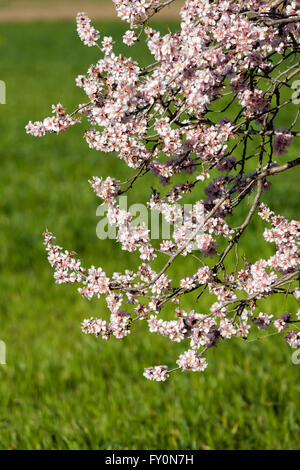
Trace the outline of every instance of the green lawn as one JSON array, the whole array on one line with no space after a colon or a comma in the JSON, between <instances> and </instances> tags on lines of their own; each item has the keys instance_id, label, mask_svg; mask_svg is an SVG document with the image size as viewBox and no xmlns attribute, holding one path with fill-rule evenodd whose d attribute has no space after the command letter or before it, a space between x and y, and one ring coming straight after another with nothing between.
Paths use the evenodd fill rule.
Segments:
<instances>
[{"instance_id":1,"label":"green lawn","mask_svg":"<svg viewBox=\"0 0 300 470\"><path fill-rule=\"evenodd\" d=\"M62 135L36 139L25 134L24 127L28 121L42 118L50 114L51 105L60 101L71 111L76 104L86 101L82 91L75 86L75 75L84 72L98 57L97 49L84 47L76 36L74 23L1 24L0 33L1 79L7 83L7 105L0 105L0 149L1 161L0 184L0 279L1 285L0 308L1 321L0 338L7 344L7 365L0 366L0 449L299 449L300 427L299 407L300 403L300 366L292 365L290 348L277 336L247 344L238 339L223 343L208 353L209 366L204 374L178 373L165 383L152 383L141 377L144 367L164 363L172 364L185 345L170 343L167 339L148 334L141 323L124 341L112 340L106 343L81 333L80 322L90 315L107 316L103 301L89 302L80 297L73 286L59 286L54 283L51 269L46 259L41 235L46 226L56 234L58 244L78 252L84 265L102 265L109 275L115 270L136 267L136 256L123 252L111 241L99 241L96 236L96 209L99 202L87 182L91 176L131 174L123 162L89 149L82 137L86 123ZM287 175L274 178L275 191L265 194L265 200L276 206L283 215L297 218L299 197L298 184L300 173L296 168ZM257 242L257 233L264 229L257 217L252 223L250 239L242 239L242 248L252 259L272 253L272 245ZM277 298L265 303L264 308L275 313L297 308L291 300ZM126 25L117 22L98 25L103 35L120 36ZM150 193L144 181L130 194L130 201L146 200ZM148 61L140 45L128 49L119 42L117 49ZM208 303L204 297L195 310L205 313ZM192 265L184 259L180 267L180 274ZM295 144L288 157L299 156ZM188 298L185 307L193 308L193 298Z\"/></svg>"}]
</instances>

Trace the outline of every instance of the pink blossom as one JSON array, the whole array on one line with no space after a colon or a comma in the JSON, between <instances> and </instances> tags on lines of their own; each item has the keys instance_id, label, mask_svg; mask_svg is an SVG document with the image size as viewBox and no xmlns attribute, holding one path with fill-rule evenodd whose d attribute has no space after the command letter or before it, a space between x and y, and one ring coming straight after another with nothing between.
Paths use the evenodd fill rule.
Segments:
<instances>
[{"instance_id":1,"label":"pink blossom","mask_svg":"<svg viewBox=\"0 0 300 470\"><path fill-rule=\"evenodd\" d=\"M168 367L166 366L157 366L153 367L150 367L145 369L143 374L147 379L157 381L166 381L169 376Z\"/></svg>"},{"instance_id":2,"label":"pink blossom","mask_svg":"<svg viewBox=\"0 0 300 470\"><path fill-rule=\"evenodd\" d=\"M193 350L187 350L181 355L180 355L178 360L176 361L179 366L183 370L200 371L204 371L207 366L207 363L205 358L201 357Z\"/></svg>"},{"instance_id":3,"label":"pink blossom","mask_svg":"<svg viewBox=\"0 0 300 470\"><path fill-rule=\"evenodd\" d=\"M78 13L76 18L78 35L85 45L91 46L95 45L98 40L100 36L99 32L92 27L90 23L90 20L87 14L83 12L79 12L81 13Z\"/></svg>"},{"instance_id":4,"label":"pink blossom","mask_svg":"<svg viewBox=\"0 0 300 470\"><path fill-rule=\"evenodd\" d=\"M283 155L287 153L287 147L291 145L293 142L293 138L292 136L287 129L281 128L275 132L274 141L274 153L279 156Z\"/></svg>"},{"instance_id":5,"label":"pink blossom","mask_svg":"<svg viewBox=\"0 0 300 470\"><path fill-rule=\"evenodd\" d=\"M123 41L126 45L130 46L137 40L137 36L135 32L131 30L127 30L123 36Z\"/></svg>"}]
</instances>

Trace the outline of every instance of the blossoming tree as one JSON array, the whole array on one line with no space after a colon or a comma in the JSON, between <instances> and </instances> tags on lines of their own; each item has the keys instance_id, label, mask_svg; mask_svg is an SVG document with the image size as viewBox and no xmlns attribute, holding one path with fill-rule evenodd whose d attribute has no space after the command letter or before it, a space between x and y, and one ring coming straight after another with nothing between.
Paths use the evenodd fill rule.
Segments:
<instances>
[{"instance_id":1,"label":"blossoming tree","mask_svg":"<svg viewBox=\"0 0 300 470\"><path fill-rule=\"evenodd\" d=\"M294 348L300 347L299 312L283 313L276 318L268 312L261 312L260 301L274 295L300 297L298 265L300 222L288 220L270 210L261 200L265 190L269 189L273 177L300 164L300 158L280 162L288 147L300 134L295 130L300 111L297 105L288 128L275 127L287 106L295 97L295 92L288 100L283 98L283 90L293 88L293 81L300 71L298 60L300 23L296 2L250 0L242 2L223 0L187 0L181 11L180 32L170 32L163 36L149 26L149 18L175 0L113 0L119 17L130 25L122 40L129 46L144 39L155 60L144 68L130 58L114 54L112 37L104 37L100 43L100 33L92 27L86 13L77 14L77 32L85 45L98 47L102 56L85 74L77 77L76 84L83 89L89 100L68 115L61 104L52 107L54 116L26 125L27 133L37 136L64 131L86 118L91 126L84 136L90 148L116 154L132 169L132 177L125 181L118 180L117 174L109 178L93 177L90 182L94 192L108 205L108 221L117 228L117 239L123 250L134 252L141 260L137 271L116 272L108 275L99 267L83 268L75 255L55 244L55 238L51 232L44 233L48 259L55 271L54 276L57 283L77 283L79 293L88 300L104 294L111 319L90 318L83 321L81 330L107 340L112 336L122 339L133 330L136 320L146 320L150 331L186 345L186 350L174 362L175 366L158 365L145 369L144 374L148 379L165 381L174 370L203 371L207 366L205 351L227 338L238 337L247 338L251 327L264 329L275 328L279 333L285 330L285 339ZM119 207L118 197L131 189L148 172L162 184L161 192L155 191L148 203L149 210L158 210L175 228L171 238L156 247L146 226L132 224L132 214ZM274 246L274 255L267 259L258 259L253 263L239 257L239 243L252 218L259 216L267 223L263 238ZM180 306L181 299L192 292L198 299L205 290L212 298L210 309L201 313L184 311ZM193 258L194 271L176 283L169 276L169 266L180 265L183 256ZM182 203L187 192L195 196L193 209L184 213L183 223L176 227L176 222L182 215ZM239 205L243 206L244 221L237 227L233 227L231 216ZM170 301L175 315L170 322L164 318L164 306ZM163 259L163 268L158 272L153 269L152 262L157 256ZM231 251L236 257L235 268L228 260ZM224 117L232 108L236 112L232 119ZM241 205L246 197L251 199L251 206ZM212 171L219 171L217 178L209 176ZM175 176L181 178L181 183L173 183Z\"/></svg>"}]
</instances>

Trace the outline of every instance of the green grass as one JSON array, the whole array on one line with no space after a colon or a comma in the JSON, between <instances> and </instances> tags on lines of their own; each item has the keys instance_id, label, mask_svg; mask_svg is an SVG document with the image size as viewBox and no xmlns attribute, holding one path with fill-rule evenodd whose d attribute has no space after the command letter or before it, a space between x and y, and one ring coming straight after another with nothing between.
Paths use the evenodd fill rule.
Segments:
<instances>
[{"instance_id":1,"label":"green grass","mask_svg":"<svg viewBox=\"0 0 300 470\"><path fill-rule=\"evenodd\" d=\"M209 365L204 374L179 373L165 383L151 383L142 377L143 368L153 364L172 363L185 347L148 333L142 324L122 342L115 340L104 342L82 335L80 328L81 320L89 315L107 316L103 301L89 302L80 298L74 286L56 286L43 248L41 234L46 226L57 235L58 244L78 252L84 265L102 265L109 275L115 270L136 267L136 256L121 251L112 241L99 241L96 236L96 209L99 202L89 187L88 180L92 175L131 175L125 164L113 157L89 150L82 137L85 123L62 135L36 139L26 135L24 129L27 122L49 115L51 104L61 100L71 111L76 104L85 102L85 97L74 83L75 75L84 72L98 57L96 49L84 47L76 36L74 23L56 23L16 24L0 25L1 79L7 83L7 105L0 106L1 154L0 242L1 284L0 310L1 320L0 338L7 344L7 365L0 367L0 449L299 449L300 426L299 407L300 386L299 382L300 366L292 365L290 348L278 337L246 343L240 340L225 342L217 348L208 352ZM299 171L295 168L288 175L275 178L276 190L265 195L265 200L276 206L283 215L296 218L298 214L298 188ZM272 253L272 246L257 241L257 232L263 231L263 224L256 218L252 225L250 238L242 238L242 248L253 259ZM276 298L265 303L265 308L276 313L296 308L290 300ZM119 22L100 25L102 34L117 36L127 27ZM130 195L130 203L141 197L145 201L149 193L143 181ZM129 50L119 42L118 48L147 62L140 44ZM180 273L190 270L191 264L184 260L180 265ZM205 312L208 304L204 297L196 311ZM193 308L193 298L186 299L187 308ZM298 155L294 144L288 158Z\"/></svg>"}]
</instances>

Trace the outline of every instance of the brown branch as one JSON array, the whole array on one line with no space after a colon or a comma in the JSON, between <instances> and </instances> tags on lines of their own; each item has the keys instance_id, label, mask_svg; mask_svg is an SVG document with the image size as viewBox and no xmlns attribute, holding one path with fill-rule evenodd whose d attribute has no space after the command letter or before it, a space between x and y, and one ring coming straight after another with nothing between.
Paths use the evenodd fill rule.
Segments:
<instances>
[{"instance_id":1,"label":"brown branch","mask_svg":"<svg viewBox=\"0 0 300 470\"><path fill-rule=\"evenodd\" d=\"M285 0L275 0L270 2L269 1L268 7L271 9L275 9L280 6L280 5L285 3Z\"/></svg>"},{"instance_id":2,"label":"brown branch","mask_svg":"<svg viewBox=\"0 0 300 470\"><path fill-rule=\"evenodd\" d=\"M300 165L300 157L296 159L288 162L282 165L275 167L269 168L262 172L260 175L261 178L272 175L280 173L294 167L298 165Z\"/></svg>"},{"instance_id":3,"label":"brown branch","mask_svg":"<svg viewBox=\"0 0 300 470\"><path fill-rule=\"evenodd\" d=\"M263 188L262 177L260 177L258 181L258 184L257 193L254 200L250 210L247 216L242 225L238 228L237 233L223 252L217 264L214 266L213 271L216 272L223 262L228 253L229 253L235 244L236 244L250 222L257 208Z\"/></svg>"},{"instance_id":4,"label":"brown branch","mask_svg":"<svg viewBox=\"0 0 300 470\"><path fill-rule=\"evenodd\" d=\"M300 16L296 15L279 19L271 20L264 18L260 20L262 22L268 26L280 25L284 25L294 23L300 22Z\"/></svg>"}]
</instances>

